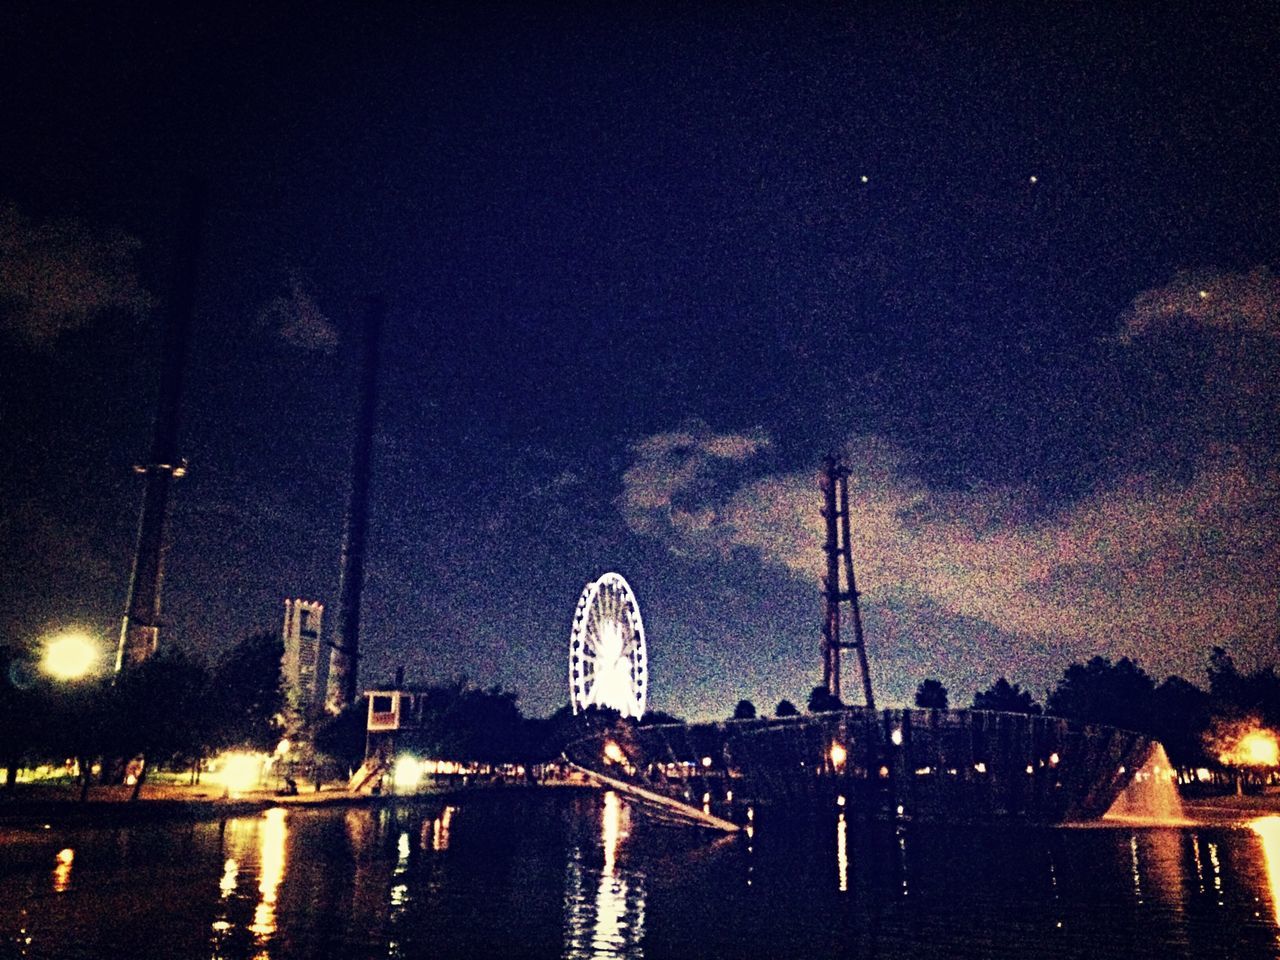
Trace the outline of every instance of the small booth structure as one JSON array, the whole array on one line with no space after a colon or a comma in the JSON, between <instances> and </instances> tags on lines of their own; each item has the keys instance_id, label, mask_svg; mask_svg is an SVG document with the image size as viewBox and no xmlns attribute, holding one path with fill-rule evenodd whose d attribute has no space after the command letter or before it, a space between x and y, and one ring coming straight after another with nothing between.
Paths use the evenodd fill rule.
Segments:
<instances>
[{"instance_id":1,"label":"small booth structure","mask_svg":"<svg viewBox=\"0 0 1280 960\"><path fill-rule=\"evenodd\" d=\"M423 708L425 704L425 691L397 685L363 691L368 703L365 758L361 767L351 778L347 789L353 792L380 789L382 779L391 771L405 739L420 728Z\"/></svg>"}]
</instances>

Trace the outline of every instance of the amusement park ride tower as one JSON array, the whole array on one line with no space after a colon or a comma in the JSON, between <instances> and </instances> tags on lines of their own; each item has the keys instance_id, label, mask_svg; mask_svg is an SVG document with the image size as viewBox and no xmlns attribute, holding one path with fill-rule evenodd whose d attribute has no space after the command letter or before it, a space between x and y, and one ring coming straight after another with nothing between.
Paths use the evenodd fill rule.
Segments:
<instances>
[{"instance_id":1,"label":"amusement park ride tower","mask_svg":"<svg viewBox=\"0 0 1280 960\"><path fill-rule=\"evenodd\" d=\"M848 496L848 469L840 459L829 454L824 460L820 483L824 498L823 514L826 531L824 549L826 564L823 591L825 610L822 636L823 682L829 694L837 699L841 698L841 649L853 649L857 655L866 707L876 709L868 667L859 604L859 598L852 561ZM852 641L841 641L841 607L844 603L848 605L853 636ZM840 582L842 568L844 572L844 585Z\"/></svg>"}]
</instances>

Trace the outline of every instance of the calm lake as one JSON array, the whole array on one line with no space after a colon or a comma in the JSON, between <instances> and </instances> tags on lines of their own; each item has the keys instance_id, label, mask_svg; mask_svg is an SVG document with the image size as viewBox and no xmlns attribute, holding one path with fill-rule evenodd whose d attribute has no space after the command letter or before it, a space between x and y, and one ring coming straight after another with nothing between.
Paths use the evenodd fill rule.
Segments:
<instances>
[{"instance_id":1,"label":"calm lake","mask_svg":"<svg viewBox=\"0 0 1280 960\"><path fill-rule=\"evenodd\" d=\"M548 790L471 796L378 809L279 809L222 822L180 823L58 832L0 831L0 957L300 958L305 957L671 957L950 957L1206 958L1280 956L1280 817L1237 828L1145 829L958 828L916 824L857 826L833 815L800 826L762 819L749 836L721 837L650 821L613 795Z\"/></svg>"}]
</instances>

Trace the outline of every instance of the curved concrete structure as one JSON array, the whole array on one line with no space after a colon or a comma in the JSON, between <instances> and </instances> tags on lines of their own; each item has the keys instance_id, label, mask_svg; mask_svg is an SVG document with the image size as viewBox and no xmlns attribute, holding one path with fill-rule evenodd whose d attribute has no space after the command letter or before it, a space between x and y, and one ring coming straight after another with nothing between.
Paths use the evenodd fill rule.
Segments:
<instances>
[{"instance_id":1,"label":"curved concrete structure","mask_svg":"<svg viewBox=\"0 0 1280 960\"><path fill-rule=\"evenodd\" d=\"M571 763L605 778L615 790L629 785L637 802L655 793L697 812L727 821L744 822L750 808L777 807L804 808L841 802L852 817L964 821L1008 817L1039 822L1079 821L1101 817L1147 758L1156 742L1139 733L1055 718L993 712L849 708L841 711L789 718L649 726L622 722L610 730L570 744L564 754Z\"/></svg>"}]
</instances>

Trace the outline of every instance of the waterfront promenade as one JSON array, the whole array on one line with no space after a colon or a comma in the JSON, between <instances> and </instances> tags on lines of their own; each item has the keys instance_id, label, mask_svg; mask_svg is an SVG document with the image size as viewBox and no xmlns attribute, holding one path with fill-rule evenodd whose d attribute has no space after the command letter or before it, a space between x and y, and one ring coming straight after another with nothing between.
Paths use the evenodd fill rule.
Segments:
<instances>
[{"instance_id":1,"label":"waterfront promenade","mask_svg":"<svg viewBox=\"0 0 1280 960\"><path fill-rule=\"evenodd\" d=\"M217 786L160 783L144 785L139 798L131 801L132 786L94 786L88 800L80 802L78 785L20 785L16 795L0 797L0 827L41 830L67 826L142 822L169 819L215 819L250 814L271 808L369 807L426 798L478 792L579 788L584 786L556 781L531 784L524 781L500 781L495 779L478 782L446 782L426 784L408 794L352 792L337 784L325 784L318 792L312 784L299 785L299 793L290 795L267 788L227 793Z\"/></svg>"}]
</instances>

